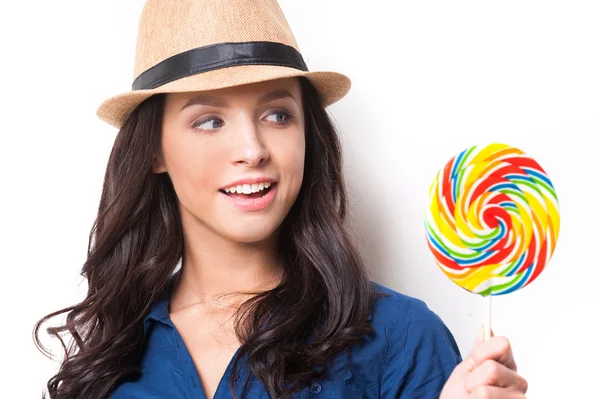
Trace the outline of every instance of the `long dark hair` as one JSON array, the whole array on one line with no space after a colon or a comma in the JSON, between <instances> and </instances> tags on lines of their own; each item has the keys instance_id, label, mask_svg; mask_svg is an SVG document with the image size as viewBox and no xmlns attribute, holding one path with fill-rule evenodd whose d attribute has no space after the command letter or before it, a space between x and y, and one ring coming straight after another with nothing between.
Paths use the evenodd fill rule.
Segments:
<instances>
[{"instance_id":1,"label":"long dark hair","mask_svg":"<svg viewBox=\"0 0 600 399\"><path fill-rule=\"evenodd\" d=\"M88 282L87 297L80 303L49 314L36 323L33 332L35 343L43 353L50 355L39 340L40 325L55 316L68 312L65 325L47 328L47 332L60 340L65 355L58 372L46 384L51 399L76 398L105 398L123 381L138 376L143 344L143 319L163 292L182 257L183 235L177 197L167 173L157 174L152 173L152 158L160 149L164 94L157 94L142 102L130 115L118 133L108 163L98 213L89 237L88 255L81 274ZM242 345L234 363L230 384L235 396L234 383L239 360L245 353L251 371L263 384L272 398L284 398L326 374L328 361L374 332L368 319L375 297L362 258L352 243L346 227L347 197L343 175L341 145L335 128L314 87L307 78L300 77L306 129L306 151L303 183L296 201L280 227L279 250L285 265L284 277L278 286L255 296L240 307L234 327ZM59 334L69 332L72 338L67 346Z\"/></svg>"}]
</instances>

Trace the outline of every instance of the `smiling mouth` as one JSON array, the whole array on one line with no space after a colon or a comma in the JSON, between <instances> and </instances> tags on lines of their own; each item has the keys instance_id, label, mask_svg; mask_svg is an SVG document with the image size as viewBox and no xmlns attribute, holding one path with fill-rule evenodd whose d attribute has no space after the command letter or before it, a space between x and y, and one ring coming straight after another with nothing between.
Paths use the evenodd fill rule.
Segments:
<instances>
[{"instance_id":1,"label":"smiling mouth","mask_svg":"<svg viewBox=\"0 0 600 399\"><path fill-rule=\"evenodd\" d=\"M269 187L254 193L247 194L239 193L229 193L222 189L218 190L222 193L230 197L238 198L242 198L253 199L262 197L266 195L276 184L277 183L272 183Z\"/></svg>"}]
</instances>

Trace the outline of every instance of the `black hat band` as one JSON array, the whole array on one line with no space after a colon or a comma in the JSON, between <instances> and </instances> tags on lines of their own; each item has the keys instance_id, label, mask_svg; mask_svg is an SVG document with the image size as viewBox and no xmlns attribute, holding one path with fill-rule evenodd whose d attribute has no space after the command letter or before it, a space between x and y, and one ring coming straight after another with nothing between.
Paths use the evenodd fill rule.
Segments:
<instances>
[{"instance_id":1,"label":"black hat band","mask_svg":"<svg viewBox=\"0 0 600 399\"><path fill-rule=\"evenodd\" d=\"M232 66L247 65L274 65L290 67L305 71L309 71L300 53L293 47L281 43L262 41L252 41L254 42L230 43L221 43L192 49L170 57L140 74L134 81L132 85L132 90L142 90L153 89L172 81L203 72Z\"/></svg>"}]
</instances>

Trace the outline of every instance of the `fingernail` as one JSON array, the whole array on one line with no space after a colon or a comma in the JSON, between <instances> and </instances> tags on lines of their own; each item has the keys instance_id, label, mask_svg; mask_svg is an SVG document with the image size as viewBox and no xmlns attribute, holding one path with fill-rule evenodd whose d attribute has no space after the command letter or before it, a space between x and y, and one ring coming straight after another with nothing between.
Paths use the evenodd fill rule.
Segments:
<instances>
[{"instance_id":1,"label":"fingernail","mask_svg":"<svg viewBox=\"0 0 600 399\"><path fill-rule=\"evenodd\" d=\"M475 363L474 359L470 357L466 359L466 363L468 371L472 371L474 369Z\"/></svg>"}]
</instances>

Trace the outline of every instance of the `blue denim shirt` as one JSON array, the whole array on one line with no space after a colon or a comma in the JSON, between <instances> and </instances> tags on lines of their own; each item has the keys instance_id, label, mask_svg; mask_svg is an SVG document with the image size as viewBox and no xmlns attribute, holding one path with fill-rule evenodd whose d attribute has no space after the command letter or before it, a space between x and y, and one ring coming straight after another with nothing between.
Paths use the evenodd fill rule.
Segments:
<instances>
[{"instance_id":1,"label":"blue denim shirt","mask_svg":"<svg viewBox=\"0 0 600 399\"><path fill-rule=\"evenodd\" d=\"M377 283L371 282L376 289L390 295L377 300L369 318L376 334L353 347L351 359L345 352L335 358L326 376L314 381L302 390L293 394L293 398L347 399L384 398L429 399L438 398L444 384L454 368L461 360L460 352L452 335L440 318L421 301L399 293ZM146 344L141 363L141 377L134 381L127 381L118 386L112 395L111 399L152 399L165 398L206 399L200 379L190 354L169 316L168 302L171 283L160 300L154 305L144 322ZM231 399L232 395L229 385L233 358L218 386L214 399ZM269 398L268 394L255 375L251 375L245 398ZM239 365L240 377L236 389L239 398L249 369L241 358Z\"/></svg>"}]
</instances>

